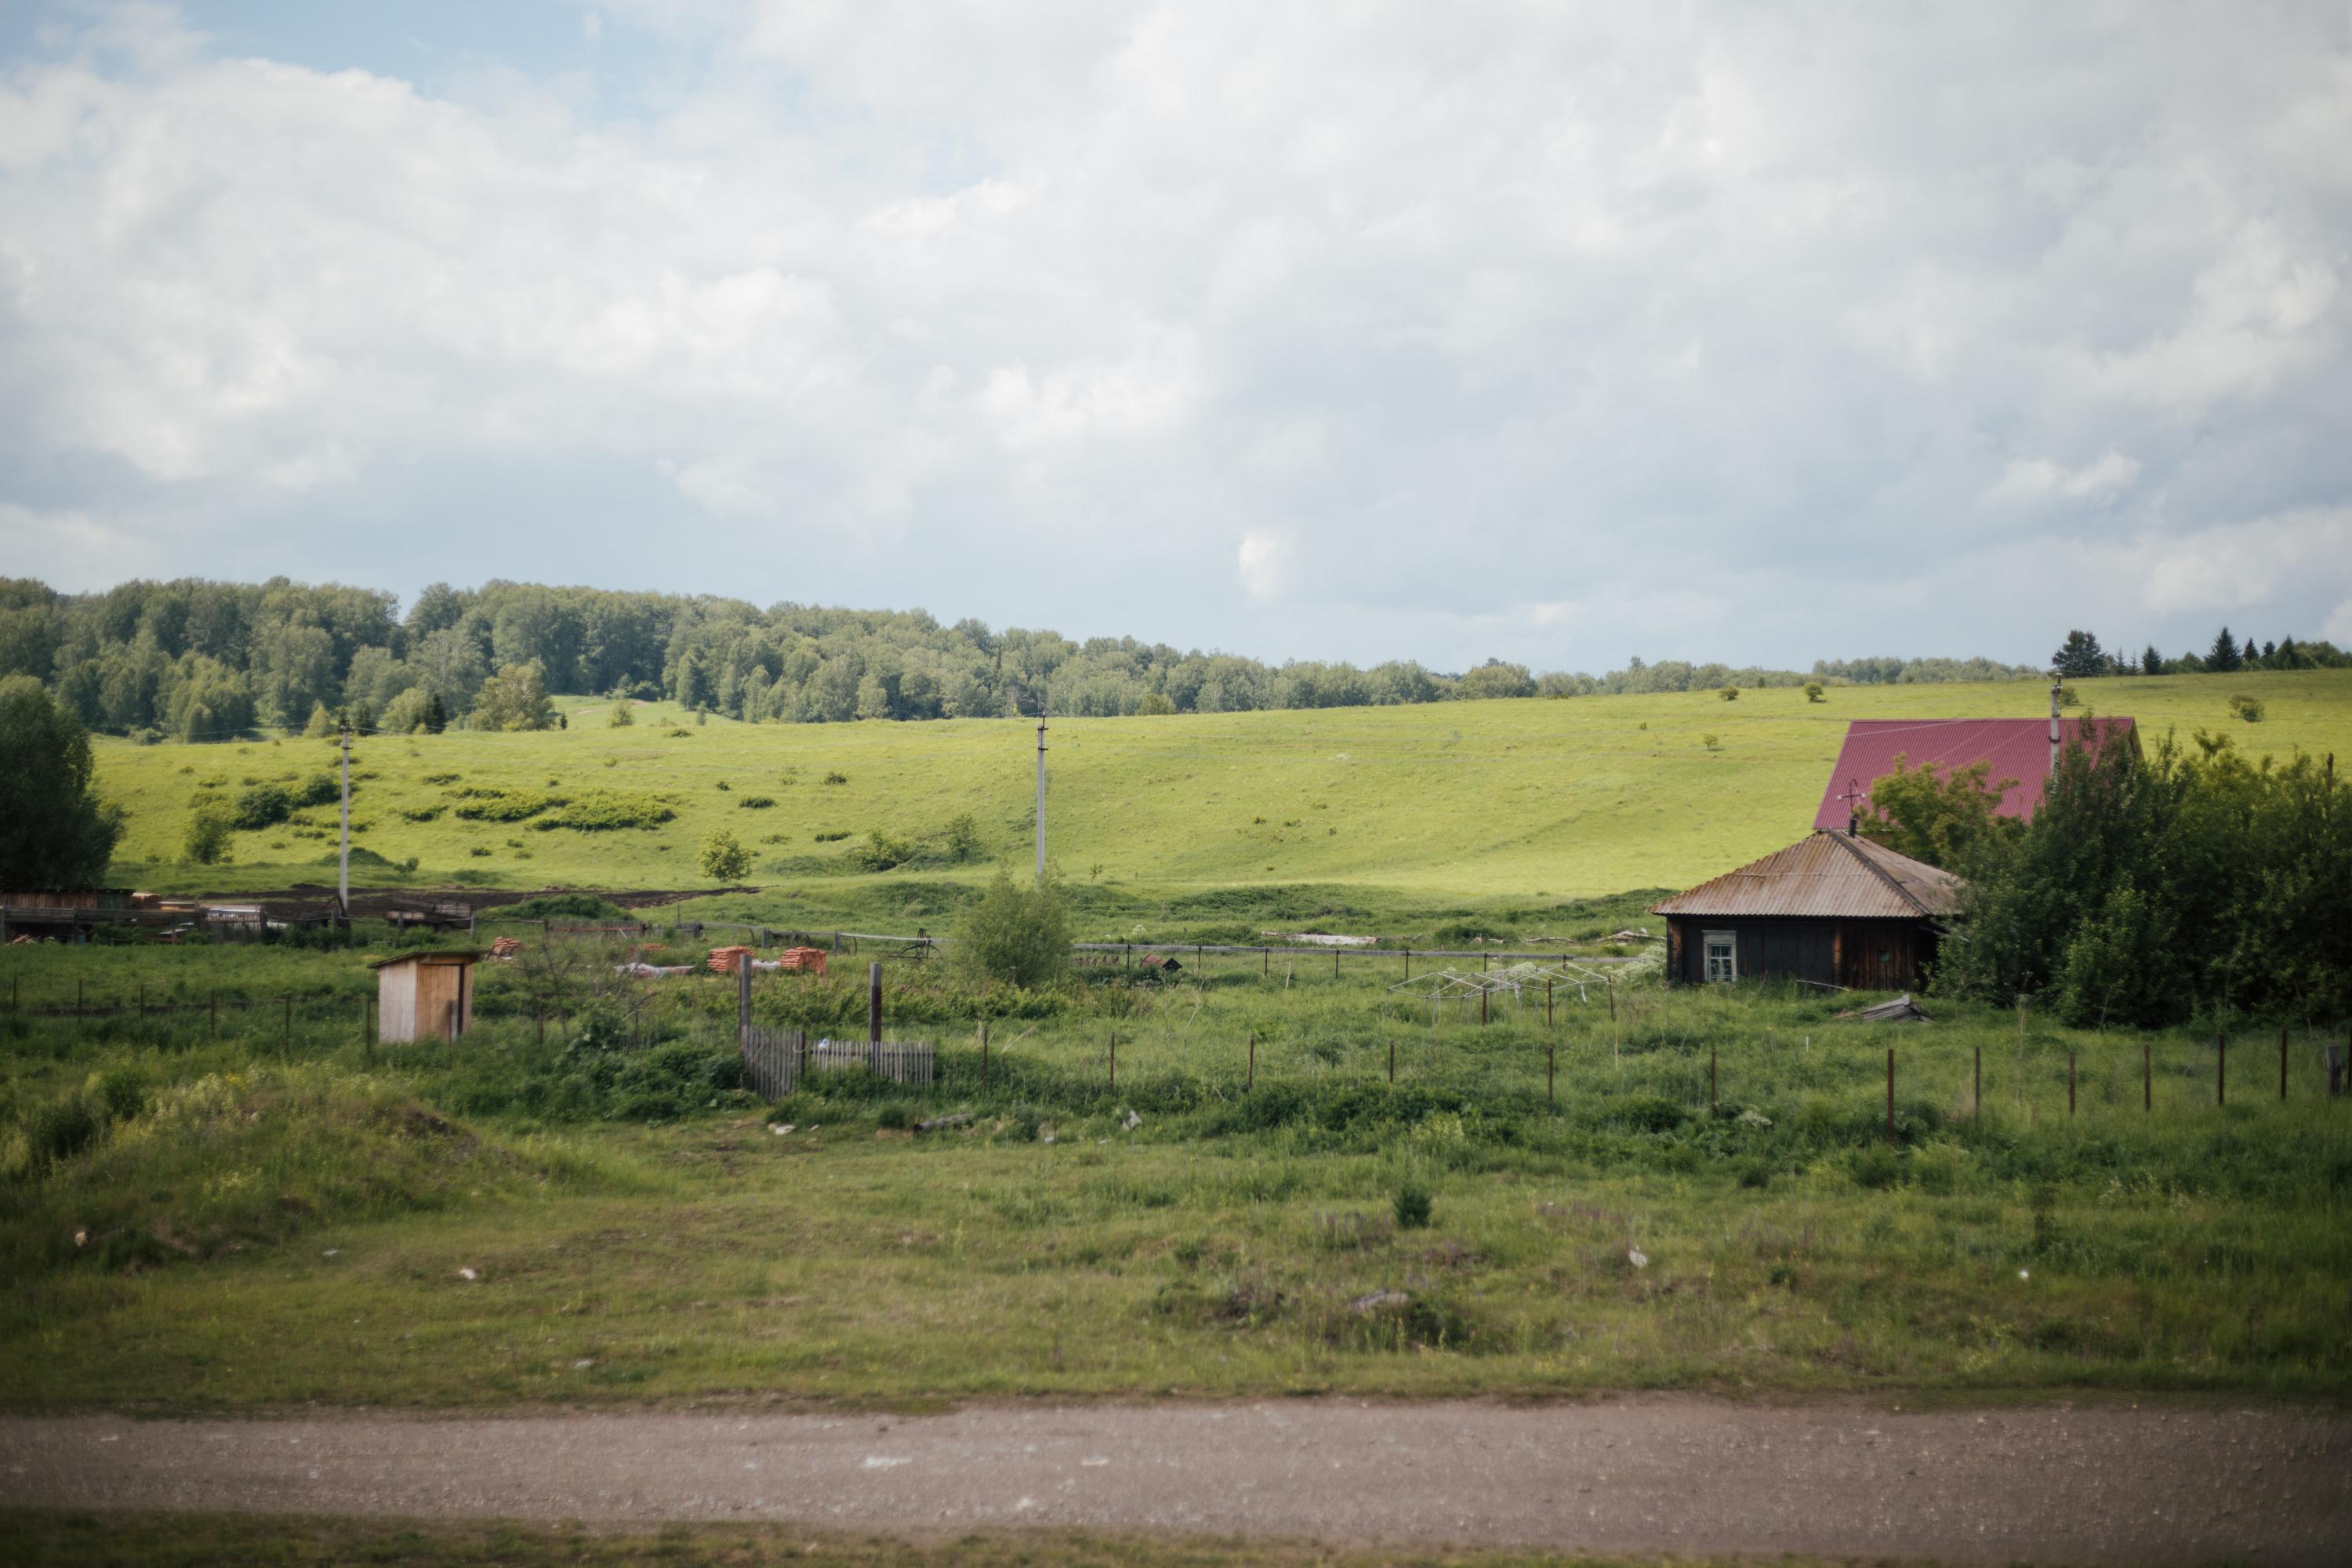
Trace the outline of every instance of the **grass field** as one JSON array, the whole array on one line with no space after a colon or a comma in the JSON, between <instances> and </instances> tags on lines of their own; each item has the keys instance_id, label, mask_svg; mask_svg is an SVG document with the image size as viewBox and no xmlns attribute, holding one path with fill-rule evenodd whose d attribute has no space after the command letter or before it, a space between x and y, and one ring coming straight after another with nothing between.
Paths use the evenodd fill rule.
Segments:
<instances>
[{"instance_id":1,"label":"grass field","mask_svg":"<svg viewBox=\"0 0 2352 1568\"><path fill-rule=\"evenodd\" d=\"M1456 1550L1374 1551L1292 1543L1045 1531L965 1537L923 1543L814 1531L804 1526L695 1525L607 1530L520 1523L465 1523L214 1515L93 1514L69 1511L0 1510L0 1563L79 1568L131 1563L163 1568L235 1562L292 1568L356 1563L377 1564L432 1563L446 1568L586 1568L671 1562L737 1568L791 1563L814 1568L1608 1568L1642 1562L1699 1568L1721 1559L1577 1556ZM1804 1568L1808 1559L1774 1557L1780 1568Z\"/></svg>"},{"instance_id":2,"label":"grass field","mask_svg":"<svg viewBox=\"0 0 2352 1568\"><path fill-rule=\"evenodd\" d=\"M1817 705L1794 689L1576 699L1054 722L1049 734L1051 854L1070 880L1153 899L1169 890L1300 884L1356 889L1355 902L1378 911L1381 891L1442 900L1562 900L1688 884L1774 849L1807 831L1849 719L1917 716L2032 716L2046 710L2045 688L2017 684L1835 688ZM634 728L604 728L602 704L567 699L573 727L546 733L375 738L356 748L355 844L389 862L421 861L415 885L461 879L492 887L691 888L701 838L728 826L756 854L755 883L789 885L820 906L866 909L887 884L924 879L969 883L997 860L1025 864L1030 851L1034 726L1013 721L772 726L670 723L650 710ZM101 744L100 788L131 812L117 876L163 891L331 881L335 808L310 807L288 826L236 836L234 868L178 865L187 816L202 784L231 797L250 783L292 782L327 768L334 748L311 740L199 746ZM2224 729L2249 751L2352 751L2352 670L2078 681L2090 710L2135 716L2147 736ZM591 832L461 817L469 788L625 802L674 812L660 826ZM877 828L928 850L906 869L862 877L848 857ZM944 864L938 852L949 820L969 812L981 827L982 853L970 864ZM2257 726L2231 720L2225 702L2238 691L2263 698L2269 717ZM401 882L371 862L355 878L371 886Z\"/></svg>"},{"instance_id":3,"label":"grass field","mask_svg":"<svg viewBox=\"0 0 2352 1568\"><path fill-rule=\"evenodd\" d=\"M1935 1025L1894 1032L1833 1019L1833 1001L1763 987L1673 994L1629 982L1612 1020L1601 999L1430 1022L1370 971L1307 963L1141 988L1106 974L998 1017L986 1083L970 1028L982 1000L919 965L891 973L891 1032L945 1041L946 1083L924 1094L845 1074L770 1109L734 1087L727 984L670 981L660 1048L609 1054L539 1037L510 971L486 977L480 1029L461 1044L366 1052L350 1006L298 1016L289 1050L274 1011L235 1019L9 1017L2 1123L14 1127L0 1221L0 1405L232 1411L325 1403L467 1406L710 1397L897 1405L1020 1394L1559 1394L1632 1387L1965 1394L2036 1388L2219 1391L2333 1401L2352 1390L2352 1117L2317 1095L2315 1036L2293 1037L2289 1101L2277 1101L2275 1037L2240 1036L2221 1109L2211 1044L2181 1035L2103 1037L1943 1004ZM207 950L49 950L5 955L34 996L62 994L73 965L111 957L163 997ZM763 981L761 1016L822 1027L857 1011L856 984ZM247 984L358 976L353 954L236 950ZM945 1110L974 1112L971 1128L919 1137L905 1123ZM1885 1135L1885 1050L1899 1053L1895 1139ZM1413 1187L1432 1200L1425 1226L1397 1207ZM29 1162L35 1138L72 1145L46 1167ZM2154 1114L2140 1110L2142 1045L2153 1069ZM64 1104L89 1108L89 1124L58 1131Z\"/></svg>"}]
</instances>

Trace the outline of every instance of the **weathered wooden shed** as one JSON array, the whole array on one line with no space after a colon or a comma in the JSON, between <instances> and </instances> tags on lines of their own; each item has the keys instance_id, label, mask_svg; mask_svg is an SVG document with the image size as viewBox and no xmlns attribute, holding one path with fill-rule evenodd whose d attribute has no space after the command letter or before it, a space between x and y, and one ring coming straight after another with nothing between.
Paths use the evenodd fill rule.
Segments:
<instances>
[{"instance_id":1,"label":"weathered wooden shed","mask_svg":"<svg viewBox=\"0 0 2352 1568\"><path fill-rule=\"evenodd\" d=\"M378 1038L383 1043L400 1043L426 1038L455 1039L470 1029L474 999L469 970L484 955L478 951L421 951L398 954L369 963L378 978Z\"/></svg>"},{"instance_id":2,"label":"weathered wooden shed","mask_svg":"<svg viewBox=\"0 0 2352 1568\"><path fill-rule=\"evenodd\" d=\"M1942 922L1958 910L1960 883L1952 875L1841 829L1821 829L1796 844L1654 906L1652 912L1667 918L1667 981L1677 985L1775 976L1861 991L1915 988L1936 955Z\"/></svg>"}]
</instances>

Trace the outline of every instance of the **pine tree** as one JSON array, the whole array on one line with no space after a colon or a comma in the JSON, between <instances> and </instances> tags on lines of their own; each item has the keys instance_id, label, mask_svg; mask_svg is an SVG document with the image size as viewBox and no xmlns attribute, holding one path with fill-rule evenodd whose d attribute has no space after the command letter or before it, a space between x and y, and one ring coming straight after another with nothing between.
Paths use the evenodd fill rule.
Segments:
<instances>
[{"instance_id":1,"label":"pine tree","mask_svg":"<svg viewBox=\"0 0 2352 1568\"><path fill-rule=\"evenodd\" d=\"M2089 678L2106 673L2107 658L2095 635L2085 630L2076 629L2068 633L2063 645L2053 656L2053 667L2061 678Z\"/></svg>"},{"instance_id":2,"label":"pine tree","mask_svg":"<svg viewBox=\"0 0 2352 1568\"><path fill-rule=\"evenodd\" d=\"M2212 647L2203 660L2203 668L2208 671L2217 673L2233 672L2242 668L2243 660L2231 630L2225 625L2216 636Z\"/></svg>"},{"instance_id":3,"label":"pine tree","mask_svg":"<svg viewBox=\"0 0 2352 1568\"><path fill-rule=\"evenodd\" d=\"M426 733L438 734L445 731L447 722L446 710L440 694L436 691L430 694L424 711L423 724Z\"/></svg>"},{"instance_id":4,"label":"pine tree","mask_svg":"<svg viewBox=\"0 0 2352 1568\"><path fill-rule=\"evenodd\" d=\"M2144 651L2140 663L2140 673L2147 676L2165 673L2167 662L2158 648L2151 643Z\"/></svg>"}]
</instances>

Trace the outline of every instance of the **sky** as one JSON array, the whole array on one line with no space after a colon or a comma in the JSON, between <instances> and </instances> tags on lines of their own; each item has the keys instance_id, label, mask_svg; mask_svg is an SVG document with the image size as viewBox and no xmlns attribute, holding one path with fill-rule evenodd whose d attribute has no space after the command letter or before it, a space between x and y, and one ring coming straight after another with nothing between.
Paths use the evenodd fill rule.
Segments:
<instances>
[{"instance_id":1,"label":"sky","mask_svg":"<svg viewBox=\"0 0 2352 1568\"><path fill-rule=\"evenodd\" d=\"M501 578L886 608L1291 658L1607 669L1636 655L1798 667L1855 655L1981 655L2039 664L2074 626L2122 647L2204 648L2214 633L2352 637L2352 2L2299 4L1406 3L1041 0L656 0L133 5L0 0L0 572L83 591L139 575L341 581L396 591Z\"/></svg>"}]
</instances>

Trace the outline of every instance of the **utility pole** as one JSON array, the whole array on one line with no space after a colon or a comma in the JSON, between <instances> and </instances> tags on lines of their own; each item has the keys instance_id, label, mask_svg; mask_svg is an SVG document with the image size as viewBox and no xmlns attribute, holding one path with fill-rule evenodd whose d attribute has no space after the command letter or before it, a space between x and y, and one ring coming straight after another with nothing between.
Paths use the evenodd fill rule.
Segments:
<instances>
[{"instance_id":1,"label":"utility pole","mask_svg":"<svg viewBox=\"0 0 2352 1568\"><path fill-rule=\"evenodd\" d=\"M350 752L352 731L347 719L341 728L341 820L339 887L340 909L342 921L347 931L351 922L349 896L350 816Z\"/></svg>"},{"instance_id":2,"label":"utility pole","mask_svg":"<svg viewBox=\"0 0 2352 1568\"><path fill-rule=\"evenodd\" d=\"M1035 831L1036 838L1035 868L1037 879L1041 885L1045 873L1046 858L1045 799L1046 782L1045 763L1047 724L1042 710L1037 729Z\"/></svg>"},{"instance_id":3,"label":"utility pole","mask_svg":"<svg viewBox=\"0 0 2352 1568\"><path fill-rule=\"evenodd\" d=\"M2058 766L2061 748L2060 711L2061 708L2062 681L2054 672L2053 683L2050 689L2050 715L2049 736L2051 773L2053 779Z\"/></svg>"}]
</instances>

